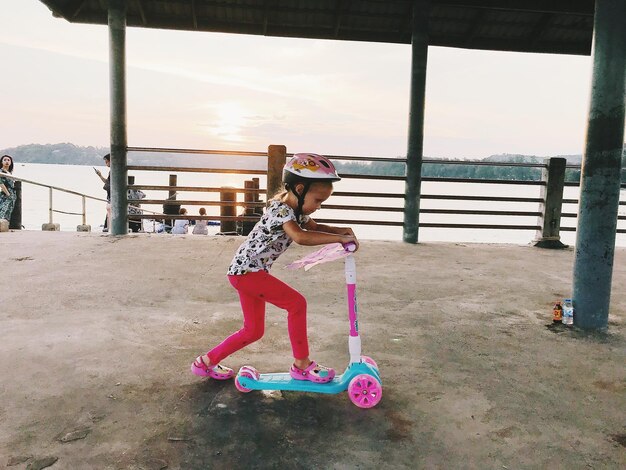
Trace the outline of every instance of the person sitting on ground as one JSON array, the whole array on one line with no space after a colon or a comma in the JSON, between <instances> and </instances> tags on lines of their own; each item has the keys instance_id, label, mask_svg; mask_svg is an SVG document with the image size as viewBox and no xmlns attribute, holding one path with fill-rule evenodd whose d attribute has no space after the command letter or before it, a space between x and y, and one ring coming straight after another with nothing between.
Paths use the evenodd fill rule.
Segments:
<instances>
[{"instance_id":1,"label":"person sitting on ground","mask_svg":"<svg viewBox=\"0 0 626 470\"><path fill-rule=\"evenodd\" d=\"M135 189L128 189L127 195L128 197L129 230L134 233L139 232L142 228L142 219L140 218L133 217L133 215L140 215L144 212L140 209L140 205L139 201L147 196L143 191ZM128 176L128 185L131 186L135 184L135 176Z\"/></svg>"},{"instance_id":2,"label":"person sitting on ground","mask_svg":"<svg viewBox=\"0 0 626 470\"><path fill-rule=\"evenodd\" d=\"M12 174L14 167L13 157L4 154L0 160L0 219L4 219L10 221L16 199L16 192L14 186L15 184L13 178L3 177L2 174Z\"/></svg>"},{"instance_id":3,"label":"person sitting on ground","mask_svg":"<svg viewBox=\"0 0 626 470\"><path fill-rule=\"evenodd\" d=\"M197 220L195 224L192 232L193 234L208 235L208 221L206 220ZM206 210L203 206L199 210L199 215L202 216L206 216Z\"/></svg>"},{"instance_id":4,"label":"person sitting on ground","mask_svg":"<svg viewBox=\"0 0 626 470\"><path fill-rule=\"evenodd\" d=\"M190 224L189 220L185 219L176 219L171 231L172 234L188 234L188 228ZM186 215L188 211L184 208L180 208L179 213L181 215Z\"/></svg>"}]
</instances>

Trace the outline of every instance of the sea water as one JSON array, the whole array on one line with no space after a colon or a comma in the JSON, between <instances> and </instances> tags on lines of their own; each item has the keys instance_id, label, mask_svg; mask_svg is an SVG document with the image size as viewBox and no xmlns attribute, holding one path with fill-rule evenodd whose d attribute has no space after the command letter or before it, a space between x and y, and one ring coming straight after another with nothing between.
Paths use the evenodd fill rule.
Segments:
<instances>
[{"instance_id":1,"label":"sea water","mask_svg":"<svg viewBox=\"0 0 626 470\"><path fill-rule=\"evenodd\" d=\"M24 163L15 162L14 176L41 183L56 186L102 199L106 197L103 185L91 166ZM423 242L432 241L528 244L536 237L534 230L508 230L429 228L422 227L419 231L419 240ZM422 182L422 194L539 197L539 186L496 184ZM23 182L22 187L22 224L28 230L41 230L41 224L49 222L49 189ZM420 204L422 209L476 209L514 211L539 211L538 203L439 200L423 199ZM532 216L489 216L422 213L419 222L471 223L523 225L538 225L537 218ZM219 187L226 186L242 188L244 180L251 179L251 175L197 173L177 172L179 186ZM335 184L335 191L348 191L382 193L404 193L404 181L345 179ZM403 212L385 211L335 210L322 208L314 214L314 218L375 220L403 222ZM360 239L402 240L402 227L351 224ZM403 199L379 198L364 198L332 196L326 203L336 205L357 205L402 208ZM53 190L53 206L56 211L82 213L82 197ZM87 221L94 231L101 231L106 213L106 202L86 199ZM137 185L168 185L169 172L153 171L131 171ZM52 213L53 222L60 224L61 230L74 231L82 221L81 215ZM219 201L219 193L179 192L176 199ZM145 190L147 199L165 199L168 192ZM564 187L564 198L578 199L578 187ZM562 242L571 245L575 244L575 232L561 232ZM563 212L577 213L577 204L564 204ZM617 234L616 246L626 246L626 234ZM162 205L141 205L145 209L162 213ZM219 215L219 207L205 206L208 215ZM574 226L575 218L563 218L562 226ZM198 215L199 205L187 206L190 215ZM104 176L108 174L108 167L98 167ZM626 215L626 206L620 206L620 215ZM260 186L265 187L265 176L260 176ZM622 190L622 200L626 200L626 191ZM238 194L238 200L243 203L243 194Z\"/></svg>"}]
</instances>

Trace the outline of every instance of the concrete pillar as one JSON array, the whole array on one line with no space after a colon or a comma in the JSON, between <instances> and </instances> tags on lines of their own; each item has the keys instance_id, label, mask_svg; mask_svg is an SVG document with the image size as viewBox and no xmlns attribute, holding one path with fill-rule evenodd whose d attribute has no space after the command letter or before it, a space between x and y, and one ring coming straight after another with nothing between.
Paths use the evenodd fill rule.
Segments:
<instances>
[{"instance_id":1,"label":"concrete pillar","mask_svg":"<svg viewBox=\"0 0 626 470\"><path fill-rule=\"evenodd\" d=\"M574 320L575 325L587 329L607 329L620 189L620 172L624 133L626 68L626 28L623 23L626 16L626 0L595 0L592 90L585 149L582 164L577 236L573 274L573 299L575 311Z\"/></svg>"},{"instance_id":2,"label":"concrete pillar","mask_svg":"<svg viewBox=\"0 0 626 470\"><path fill-rule=\"evenodd\" d=\"M126 118L126 79L125 48L126 16L126 2L122 0L109 0L108 18L109 34L110 100L110 109L111 191L111 207L112 219L109 231L112 235L124 235L128 233L127 195L127 141Z\"/></svg>"},{"instance_id":3,"label":"concrete pillar","mask_svg":"<svg viewBox=\"0 0 626 470\"><path fill-rule=\"evenodd\" d=\"M266 202L268 203L275 194L284 189L282 182L282 173L286 160L286 146L282 145L270 145L268 148L268 160L267 183L267 193Z\"/></svg>"},{"instance_id":4,"label":"concrete pillar","mask_svg":"<svg viewBox=\"0 0 626 470\"><path fill-rule=\"evenodd\" d=\"M560 226L564 185L566 164L566 158L549 158L548 168L542 168L542 180L546 183L541 188L541 192L540 197L544 200L540 205L541 216L539 218L539 223L541 230L537 232L537 237L533 245L542 248L566 248L567 246L560 241Z\"/></svg>"},{"instance_id":5,"label":"concrete pillar","mask_svg":"<svg viewBox=\"0 0 626 470\"><path fill-rule=\"evenodd\" d=\"M427 65L428 39L428 22L430 6L430 0L415 0L413 8L411 77L407 156L405 194L403 240L408 243L417 243L418 241L422 162L423 158L423 137L425 102L425 92Z\"/></svg>"}]
</instances>

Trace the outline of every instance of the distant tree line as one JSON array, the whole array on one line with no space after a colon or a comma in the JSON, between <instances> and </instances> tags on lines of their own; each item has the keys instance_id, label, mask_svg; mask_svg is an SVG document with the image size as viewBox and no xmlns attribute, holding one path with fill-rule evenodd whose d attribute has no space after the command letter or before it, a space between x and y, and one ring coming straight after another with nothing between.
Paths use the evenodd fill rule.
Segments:
<instances>
[{"instance_id":1,"label":"distant tree line","mask_svg":"<svg viewBox=\"0 0 626 470\"><path fill-rule=\"evenodd\" d=\"M37 163L60 164L87 165L97 166L103 164L102 158L105 154L109 153L109 149L105 147L79 146L69 143L59 143L57 144L31 144L0 150L0 154L9 154L15 159L16 163Z\"/></svg>"},{"instance_id":2,"label":"distant tree line","mask_svg":"<svg viewBox=\"0 0 626 470\"><path fill-rule=\"evenodd\" d=\"M103 164L102 157L110 151L107 147L79 146L69 143L60 143L56 144L31 144L0 150L0 155L7 154L12 155L17 163L40 163L86 165L98 166ZM469 159L467 164L442 164L424 163L422 167L422 177L482 179L520 180L536 181L541 179L541 168L501 166L473 165ZM237 158L232 156L204 158L191 155L176 155L135 152L128 155L128 163L135 165L151 165L244 168L263 169L265 165L263 159ZM345 162L337 161L336 165L339 173L391 176L405 176L405 164L401 162ZM534 156L505 154L495 155L476 161L483 162L543 163L545 158ZM577 182L580 178L580 169L566 169L566 181ZM570 164L580 164L581 155L569 155L565 157ZM622 157L622 182L626 183L626 150Z\"/></svg>"},{"instance_id":3,"label":"distant tree line","mask_svg":"<svg viewBox=\"0 0 626 470\"><path fill-rule=\"evenodd\" d=\"M544 163L545 158L517 155L506 155L489 157L482 160L475 160L482 162L493 161L494 165L472 165L469 159L466 164L449 164L423 163L421 173L423 177L477 179L518 180L537 181L541 180L542 169L533 167L499 166L495 165L497 162L526 163ZM390 176L405 176L405 162L343 162L337 161L336 166L339 173ZM565 180L569 182L579 182L581 173L579 169L566 169ZM622 182L626 183L626 151L622 157ZM580 164L580 156L574 156L574 158L568 159L568 163L575 164ZM441 161L452 161L446 158Z\"/></svg>"}]
</instances>

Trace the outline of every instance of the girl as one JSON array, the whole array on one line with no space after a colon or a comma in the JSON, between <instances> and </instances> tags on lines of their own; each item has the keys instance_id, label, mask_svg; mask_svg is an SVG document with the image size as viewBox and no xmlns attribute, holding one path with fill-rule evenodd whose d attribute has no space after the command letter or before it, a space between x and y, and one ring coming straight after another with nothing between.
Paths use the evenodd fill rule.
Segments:
<instances>
[{"instance_id":1,"label":"girl","mask_svg":"<svg viewBox=\"0 0 626 470\"><path fill-rule=\"evenodd\" d=\"M208 221L206 220L197 220L195 223L192 233L194 234L207 235L208 233ZM199 215L202 216L206 216L206 210L203 206L199 210Z\"/></svg>"},{"instance_id":2,"label":"girl","mask_svg":"<svg viewBox=\"0 0 626 470\"><path fill-rule=\"evenodd\" d=\"M330 382L335 376L335 370L320 365L310 359L306 327L306 300L301 294L269 273L272 263L294 242L308 246L332 243L358 243L352 229L318 224L310 217L333 192L332 182L340 180L333 164L325 157L317 154L301 153L293 156L284 167L283 174L284 191L276 195L271 201L265 213L236 252L227 274L231 285L238 291L244 318L242 328L228 337L206 354L197 358L190 368L194 374L224 381L234 376L234 370L221 365L220 361L249 344L260 339L264 333L266 301L288 311L288 329L294 360L290 370L291 377L298 380L308 380L320 383Z\"/></svg>"},{"instance_id":3,"label":"girl","mask_svg":"<svg viewBox=\"0 0 626 470\"><path fill-rule=\"evenodd\" d=\"M0 219L5 219L10 221L16 198L16 193L14 187L14 181L12 178L2 177L2 174L12 174L14 167L14 163L12 157L4 154L0 160Z\"/></svg>"}]
</instances>

